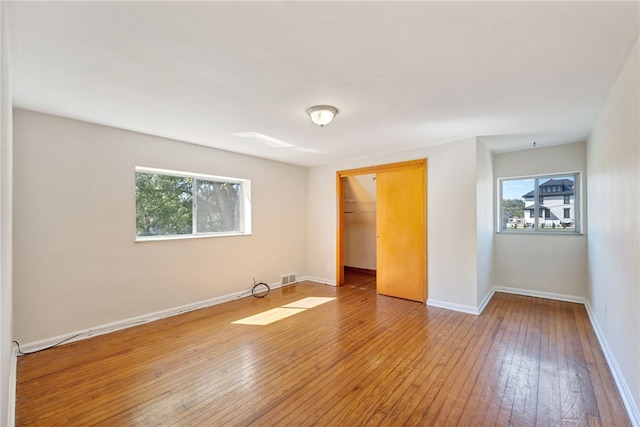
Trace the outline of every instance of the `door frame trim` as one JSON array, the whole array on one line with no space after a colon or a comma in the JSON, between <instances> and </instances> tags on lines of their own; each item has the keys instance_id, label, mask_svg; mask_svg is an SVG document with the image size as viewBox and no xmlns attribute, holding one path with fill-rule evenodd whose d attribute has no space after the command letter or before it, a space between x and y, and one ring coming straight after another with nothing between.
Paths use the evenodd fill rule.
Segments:
<instances>
[{"instance_id":1,"label":"door frame trim","mask_svg":"<svg viewBox=\"0 0 640 427\"><path fill-rule=\"evenodd\" d=\"M426 159L413 160L372 166L338 171L336 173L336 203L337 209L336 216L337 220L336 234L336 287L344 285L344 195L343 178L361 175L374 174L381 172L407 169L424 166L426 172ZM425 211L425 219L426 217L426 209Z\"/></svg>"}]
</instances>

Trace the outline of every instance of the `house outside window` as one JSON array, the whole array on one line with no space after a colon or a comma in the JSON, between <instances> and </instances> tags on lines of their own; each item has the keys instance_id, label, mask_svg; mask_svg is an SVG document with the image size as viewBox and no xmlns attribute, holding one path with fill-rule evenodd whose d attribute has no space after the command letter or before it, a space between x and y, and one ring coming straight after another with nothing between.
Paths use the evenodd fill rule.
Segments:
<instances>
[{"instance_id":1,"label":"house outside window","mask_svg":"<svg viewBox=\"0 0 640 427\"><path fill-rule=\"evenodd\" d=\"M498 190L500 195L499 212L499 232L554 232L579 233L579 176L578 172L569 174L538 176L519 178L502 178L498 180Z\"/></svg>"}]
</instances>

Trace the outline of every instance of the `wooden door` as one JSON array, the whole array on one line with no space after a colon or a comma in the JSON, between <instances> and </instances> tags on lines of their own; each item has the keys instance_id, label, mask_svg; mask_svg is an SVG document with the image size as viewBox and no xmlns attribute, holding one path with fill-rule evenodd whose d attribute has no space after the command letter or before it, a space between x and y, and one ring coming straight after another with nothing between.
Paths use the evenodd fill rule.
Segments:
<instances>
[{"instance_id":1,"label":"wooden door","mask_svg":"<svg viewBox=\"0 0 640 427\"><path fill-rule=\"evenodd\" d=\"M427 287L426 280L427 238L426 231L426 161L412 163L400 168L392 168L378 172L376 180L377 190L376 216L377 230L377 291L381 294L422 302L426 300Z\"/></svg>"}]
</instances>

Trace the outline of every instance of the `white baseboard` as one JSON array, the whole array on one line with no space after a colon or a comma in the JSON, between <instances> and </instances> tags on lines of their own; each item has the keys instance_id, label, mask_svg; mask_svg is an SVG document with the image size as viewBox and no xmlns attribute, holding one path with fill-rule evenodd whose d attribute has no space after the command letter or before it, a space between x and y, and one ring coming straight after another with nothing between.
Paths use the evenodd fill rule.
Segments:
<instances>
[{"instance_id":1,"label":"white baseboard","mask_svg":"<svg viewBox=\"0 0 640 427\"><path fill-rule=\"evenodd\" d=\"M428 299L426 304L429 306L451 310L468 314L479 315L482 313L496 291L494 286L489 292L483 299L478 307L471 306L454 303L438 300L432 299Z\"/></svg>"},{"instance_id":2,"label":"white baseboard","mask_svg":"<svg viewBox=\"0 0 640 427\"><path fill-rule=\"evenodd\" d=\"M427 306L429 306L451 310L468 314L479 315L480 313L478 307L476 307L465 305L447 302L446 301L436 300L429 298L427 301Z\"/></svg>"},{"instance_id":3,"label":"white baseboard","mask_svg":"<svg viewBox=\"0 0 640 427\"><path fill-rule=\"evenodd\" d=\"M8 411L7 418L7 427L15 427L15 410L16 398L17 376L17 367L18 347L12 343L12 345L9 375Z\"/></svg>"},{"instance_id":4,"label":"white baseboard","mask_svg":"<svg viewBox=\"0 0 640 427\"><path fill-rule=\"evenodd\" d=\"M245 290L226 295L171 308L127 319L96 326L92 328L86 329L33 342L21 344L21 351L25 353L36 351L53 346L63 341L69 343L104 334L157 320L191 311L227 302L244 297L251 296L251 290ZM269 284L270 289L275 289L283 287L281 283Z\"/></svg>"},{"instance_id":5,"label":"white baseboard","mask_svg":"<svg viewBox=\"0 0 640 427\"><path fill-rule=\"evenodd\" d=\"M477 309L478 313L478 315L482 313L492 298L496 291L496 287L495 286L491 288L489 292L485 297L480 304Z\"/></svg>"},{"instance_id":6,"label":"white baseboard","mask_svg":"<svg viewBox=\"0 0 640 427\"><path fill-rule=\"evenodd\" d=\"M592 309L588 299L585 299L585 306L594 330L611 371L615 382L632 425L635 427L640 427L640 411L636 405L631 392L621 372L618 364L610 348L603 332Z\"/></svg>"},{"instance_id":7,"label":"white baseboard","mask_svg":"<svg viewBox=\"0 0 640 427\"><path fill-rule=\"evenodd\" d=\"M447 309L470 314L478 315L482 313L496 292L509 293L525 296L529 296L548 299L584 304L585 302L585 298L581 297L545 292L498 286L494 286L481 302L478 307L463 305L438 300L430 299L427 300L427 305L430 306Z\"/></svg>"},{"instance_id":8,"label":"white baseboard","mask_svg":"<svg viewBox=\"0 0 640 427\"><path fill-rule=\"evenodd\" d=\"M583 297L573 296L567 295L548 292L528 290L516 288L505 287L499 286L494 286L495 292L509 293L514 294L525 296L529 296L548 299L574 303L585 304L585 298Z\"/></svg>"},{"instance_id":9,"label":"white baseboard","mask_svg":"<svg viewBox=\"0 0 640 427\"><path fill-rule=\"evenodd\" d=\"M335 287L336 285L336 281L318 277L310 276L305 276L300 279L301 280L305 280L323 284L330 285Z\"/></svg>"}]
</instances>

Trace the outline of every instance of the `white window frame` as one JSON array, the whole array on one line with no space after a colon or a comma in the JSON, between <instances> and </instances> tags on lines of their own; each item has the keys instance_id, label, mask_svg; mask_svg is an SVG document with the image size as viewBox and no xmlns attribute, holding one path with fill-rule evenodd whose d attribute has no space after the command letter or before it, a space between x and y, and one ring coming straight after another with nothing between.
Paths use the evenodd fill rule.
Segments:
<instances>
[{"instance_id":1,"label":"white window frame","mask_svg":"<svg viewBox=\"0 0 640 427\"><path fill-rule=\"evenodd\" d=\"M134 176L138 173L145 173L178 177L189 178L197 180L240 184L240 230L231 232L197 232L197 197L194 195L193 199L192 234L169 235L149 236L138 236L136 230L137 225L135 221L136 219L134 214L134 233L136 242L201 238L216 237L251 235L252 231L251 226L251 181L248 179L236 178L212 175L180 171L148 167L136 166ZM134 213L138 207L134 206Z\"/></svg>"},{"instance_id":2,"label":"white window frame","mask_svg":"<svg viewBox=\"0 0 640 427\"><path fill-rule=\"evenodd\" d=\"M582 191L581 172L574 171L570 172L544 174L497 178L497 204L496 227L497 233L506 234L542 234L565 235L582 235ZM547 197L551 197L551 195L545 195L543 191L540 191L540 181L561 177L568 177L571 176L574 178L574 229L569 231L563 230L555 230L551 231L540 226L540 219L546 219L540 217L541 213L540 208L540 196ZM534 225L533 229L525 228L526 229L506 230L503 226L502 216L503 214L502 202L503 198L503 181L534 180L534 211L533 213Z\"/></svg>"}]
</instances>

